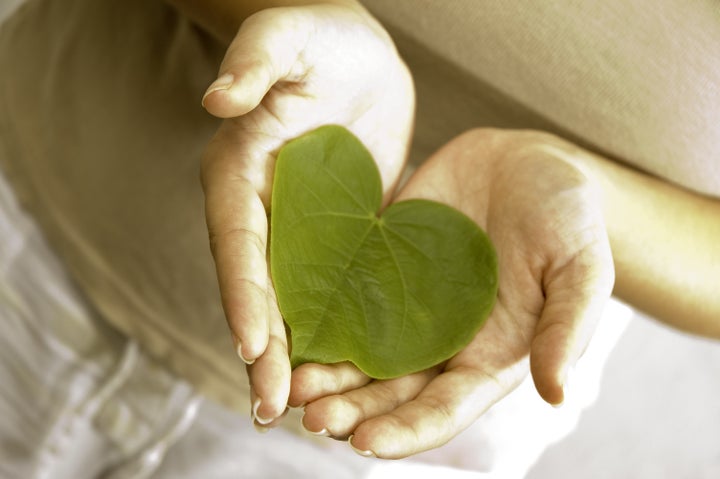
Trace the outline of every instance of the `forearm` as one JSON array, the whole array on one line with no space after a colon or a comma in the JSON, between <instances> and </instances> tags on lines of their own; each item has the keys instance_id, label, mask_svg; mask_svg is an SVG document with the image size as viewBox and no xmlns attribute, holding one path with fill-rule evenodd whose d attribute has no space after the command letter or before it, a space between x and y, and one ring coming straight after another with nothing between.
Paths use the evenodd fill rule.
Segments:
<instances>
[{"instance_id":1,"label":"forearm","mask_svg":"<svg viewBox=\"0 0 720 479\"><path fill-rule=\"evenodd\" d=\"M332 4L345 5L354 8L362 8L357 0L164 0L172 5L196 23L222 41L228 43L233 39L243 21L251 15L263 9L277 7L297 6L317 4Z\"/></svg>"},{"instance_id":2,"label":"forearm","mask_svg":"<svg viewBox=\"0 0 720 479\"><path fill-rule=\"evenodd\" d=\"M615 295L668 324L686 331L720 339L720 200L696 194L661 180L599 157L581 153L577 158L581 165L600 185L603 206L615 264L616 274Z\"/></svg>"}]
</instances>

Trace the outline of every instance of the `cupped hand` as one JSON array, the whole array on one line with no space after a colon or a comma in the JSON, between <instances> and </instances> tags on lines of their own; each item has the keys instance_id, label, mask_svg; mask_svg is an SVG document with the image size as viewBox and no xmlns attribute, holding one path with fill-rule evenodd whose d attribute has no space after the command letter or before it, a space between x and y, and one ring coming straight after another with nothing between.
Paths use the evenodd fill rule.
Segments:
<instances>
[{"instance_id":1,"label":"cupped hand","mask_svg":"<svg viewBox=\"0 0 720 479\"><path fill-rule=\"evenodd\" d=\"M498 253L499 286L495 307L483 328L461 352L437 368L386 381L372 381L349 364L327 365L305 364L294 370L290 405L306 404L303 422L307 430L338 438L350 438L350 444L361 454L395 459L440 446L462 431L496 402L513 390L531 372L539 395L554 406L563 403L569 374L586 346L614 285L614 269L599 200L593 181L576 166L573 159L587 153L551 135L524 131L473 130L451 141L420 168L401 191L398 199L425 198L446 203L465 213L487 232Z\"/></svg>"},{"instance_id":2,"label":"cupped hand","mask_svg":"<svg viewBox=\"0 0 720 479\"><path fill-rule=\"evenodd\" d=\"M275 156L284 143L320 125L331 123L343 125L356 134L378 159L386 198L391 196L404 164L413 115L414 95L411 77L388 36L371 16L360 6L316 5L312 6L267 9L251 16L243 23L223 60L217 80L208 89L202 103L210 113L226 119L207 148L202 165L202 180L206 202L206 219L225 313L237 352L249 366L254 418L262 425L270 425L285 411L289 390L290 372L285 331L268 274L266 257L268 229L267 212L270 202Z\"/></svg>"}]
</instances>

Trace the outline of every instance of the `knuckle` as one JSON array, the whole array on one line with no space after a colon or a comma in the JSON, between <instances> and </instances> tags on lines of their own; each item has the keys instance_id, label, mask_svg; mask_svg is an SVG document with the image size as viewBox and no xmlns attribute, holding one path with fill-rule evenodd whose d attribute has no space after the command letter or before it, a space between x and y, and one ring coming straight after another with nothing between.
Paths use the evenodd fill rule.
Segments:
<instances>
[{"instance_id":1,"label":"knuckle","mask_svg":"<svg viewBox=\"0 0 720 479\"><path fill-rule=\"evenodd\" d=\"M255 253L261 257L265 258L266 248L266 242L260 233L244 227L235 227L221 232L211 229L208 230L208 237L211 253L218 260L230 256L244 256L251 255Z\"/></svg>"}]
</instances>

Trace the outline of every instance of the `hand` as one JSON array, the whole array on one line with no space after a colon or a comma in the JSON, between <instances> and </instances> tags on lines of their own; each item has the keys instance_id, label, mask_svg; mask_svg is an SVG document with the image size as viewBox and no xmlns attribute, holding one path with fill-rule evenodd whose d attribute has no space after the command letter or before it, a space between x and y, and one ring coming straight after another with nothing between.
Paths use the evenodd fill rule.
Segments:
<instances>
[{"instance_id":1,"label":"hand","mask_svg":"<svg viewBox=\"0 0 720 479\"><path fill-rule=\"evenodd\" d=\"M238 354L249 366L254 418L262 425L271 425L285 411L289 390L290 372L285 331L268 274L266 259L268 225L266 211L270 202L274 163L278 150L285 142L321 125L331 123L343 125L361 139L378 161L386 198L390 198L404 164L413 116L414 98L412 80L388 36L374 19L360 6L315 5L302 7L268 9L251 16L244 22L226 54L217 80L209 88L202 102L210 113L226 119L208 147L203 159L202 178L206 201L207 224L225 313Z\"/></svg>"},{"instance_id":2,"label":"hand","mask_svg":"<svg viewBox=\"0 0 720 479\"><path fill-rule=\"evenodd\" d=\"M587 154L563 141L542 133L485 130L475 130L456 138L427 161L411 178L397 199L424 198L446 203L465 213L487 232L497 250L499 265L499 288L495 307L483 328L463 351L436 368L392 380L372 381L349 364L327 365L305 364L293 371L290 405L307 403L303 423L308 430L340 438L350 437L351 445L362 454L388 458L398 458L440 446L463 430L496 402L513 390L531 370L538 393L550 404L562 404L569 373L586 346L614 285L614 270L602 213L592 181L572 164L573 155Z\"/></svg>"}]
</instances>

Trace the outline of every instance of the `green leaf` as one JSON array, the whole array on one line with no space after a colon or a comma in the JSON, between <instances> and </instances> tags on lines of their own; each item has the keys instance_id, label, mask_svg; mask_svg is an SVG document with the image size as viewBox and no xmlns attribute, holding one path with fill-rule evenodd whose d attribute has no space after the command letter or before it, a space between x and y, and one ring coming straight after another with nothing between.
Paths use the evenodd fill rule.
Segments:
<instances>
[{"instance_id":1,"label":"green leaf","mask_svg":"<svg viewBox=\"0 0 720 479\"><path fill-rule=\"evenodd\" d=\"M349 360L371 377L385 379L425 369L450 358L471 341L491 311L497 293L497 259L490 241L472 220L450 206L426 200L408 200L393 204L378 216L382 200L382 184L375 162L360 141L344 128L330 125L322 127L291 141L280 151L276 165L272 201L271 228L271 272L281 312L291 331L293 367L305 362L332 363Z\"/></svg>"}]
</instances>

